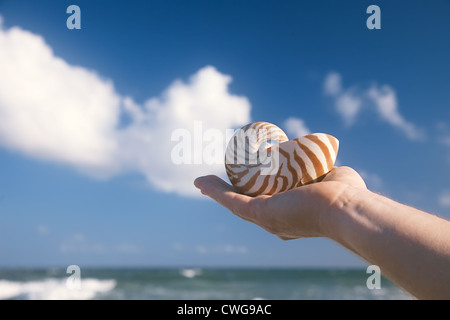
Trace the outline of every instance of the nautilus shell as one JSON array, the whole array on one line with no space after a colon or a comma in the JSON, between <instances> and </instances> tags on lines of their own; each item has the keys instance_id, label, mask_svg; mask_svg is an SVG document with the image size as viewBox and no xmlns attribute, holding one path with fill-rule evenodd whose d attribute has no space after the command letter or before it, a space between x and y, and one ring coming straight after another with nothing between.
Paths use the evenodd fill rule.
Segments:
<instances>
[{"instance_id":1,"label":"nautilus shell","mask_svg":"<svg viewBox=\"0 0 450 320\"><path fill-rule=\"evenodd\" d=\"M273 194L286 191L299 186L318 181L333 168L338 151L339 141L331 135L322 133L316 133L290 140L280 128L268 122L253 122L236 131L228 143L225 156L225 166L227 174L232 184L238 192L252 196Z\"/></svg>"}]
</instances>

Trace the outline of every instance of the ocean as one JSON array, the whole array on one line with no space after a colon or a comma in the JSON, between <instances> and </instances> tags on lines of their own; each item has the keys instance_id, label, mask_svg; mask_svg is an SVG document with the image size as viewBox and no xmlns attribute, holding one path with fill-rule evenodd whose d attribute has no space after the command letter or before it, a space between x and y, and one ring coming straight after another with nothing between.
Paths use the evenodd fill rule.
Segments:
<instances>
[{"instance_id":1,"label":"ocean","mask_svg":"<svg viewBox=\"0 0 450 320\"><path fill-rule=\"evenodd\" d=\"M67 299L136 300L213 300L219 299L230 300L248 300L257 299L284 300L372 300L376 299L393 300L413 299L412 297L383 277L380 280L380 288L369 289L366 283L369 276L364 269L290 269L226 268L81 268L75 280L73 271L67 273L65 268L21 269L0 269L0 299L19 299L34 300Z\"/></svg>"}]
</instances>

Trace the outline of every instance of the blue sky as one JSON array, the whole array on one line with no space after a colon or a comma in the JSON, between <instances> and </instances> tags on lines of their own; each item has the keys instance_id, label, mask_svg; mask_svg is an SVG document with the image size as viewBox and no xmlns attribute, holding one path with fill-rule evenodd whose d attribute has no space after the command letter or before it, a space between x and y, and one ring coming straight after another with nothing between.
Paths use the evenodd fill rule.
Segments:
<instances>
[{"instance_id":1,"label":"blue sky","mask_svg":"<svg viewBox=\"0 0 450 320\"><path fill-rule=\"evenodd\" d=\"M331 133L341 141L337 164L351 166L363 175L369 187L398 201L450 218L450 29L450 3L443 1L344 1L147 1L0 1L2 25L0 32L0 253L0 266L182 266L306 266L339 267L365 265L356 257L327 239L306 239L283 242L254 225L240 220L211 200L202 198L191 184L198 174L224 174L223 166L193 165L173 165L168 157L173 146L170 135L175 128L192 129L195 121L202 121L204 128L234 128L251 121L268 121L283 127L291 138L303 131ZM367 30L366 7L375 3L381 8L381 30ZM68 30L66 7L76 3L81 9L81 30ZM297 126L287 125L292 118Z\"/></svg>"}]
</instances>

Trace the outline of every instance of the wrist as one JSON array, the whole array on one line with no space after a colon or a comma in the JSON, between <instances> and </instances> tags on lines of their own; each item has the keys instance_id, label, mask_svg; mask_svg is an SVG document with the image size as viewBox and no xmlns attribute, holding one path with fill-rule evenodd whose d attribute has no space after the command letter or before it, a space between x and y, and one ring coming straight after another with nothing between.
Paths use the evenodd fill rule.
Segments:
<instances>
[{"instance_id":1,"label":"wrist","mask_svg":"<svg viewBox=\"0 0 450 320\"><path fill-rule=\"evenodd\" d=\"M334 192L333 196L329 198L329 204L327 210L322 210L320 218L320 226L322 235L325 237L340 243L345 242L345 235L348 230L346 230L351 223L351 217L353 212L357 212L364 202L364 199L368 198L370 191L365 189L356 188L346 184L340 184L332 187L335 190L339 190Z\"/></svg>"}]
</instances>

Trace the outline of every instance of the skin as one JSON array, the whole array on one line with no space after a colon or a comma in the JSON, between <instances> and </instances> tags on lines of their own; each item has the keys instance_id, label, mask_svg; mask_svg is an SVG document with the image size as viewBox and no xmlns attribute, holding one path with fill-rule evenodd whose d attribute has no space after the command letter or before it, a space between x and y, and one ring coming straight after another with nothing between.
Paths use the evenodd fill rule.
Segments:
<instances>
[{"instance_id":1,"label":"skin","mask_svg":"<svg viewBox=\"0 0 450 320\"><path fill-rule=\"evenodd\" d=\"M252 197L237 193L233 187L218 177L213 175L196 178L194 184L205 195L210 197L239 217L256 224L283 240L313 237L323 237L333 240L369 263L378 265L386 277L419 299L450 299L450 221L397 202L368 190L363 180L356 171L348 167L334 167L322 181L293 189L289 191L271 196L264 195Z\"/></svg>"}]
</instances>

